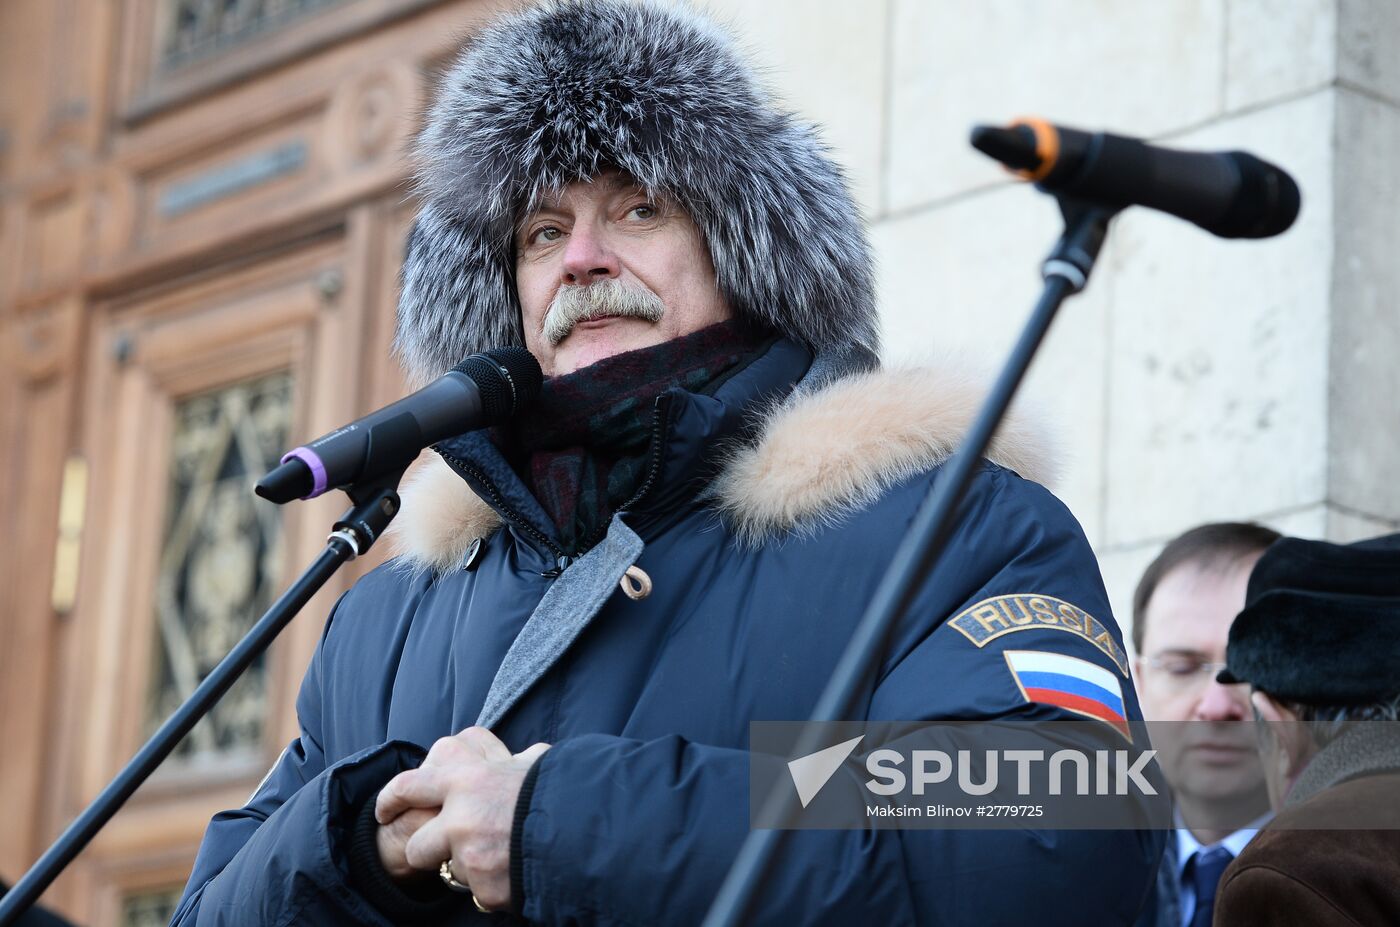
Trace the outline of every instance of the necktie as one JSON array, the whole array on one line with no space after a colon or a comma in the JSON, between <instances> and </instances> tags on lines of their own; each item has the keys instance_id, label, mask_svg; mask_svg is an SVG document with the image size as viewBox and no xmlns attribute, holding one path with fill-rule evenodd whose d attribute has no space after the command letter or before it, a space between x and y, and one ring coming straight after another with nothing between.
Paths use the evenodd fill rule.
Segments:
<instances>
[{"instance_id":1,"label":"necktie","mask_svg":"<svg viewBox=\"0 0 1400 927\"><path fill-rule=\"evenodd\" d=\"M1218 846L1196 852L1189 861L1187 874L1191 881L1195 892L1195 910L1189 927L1210 927L1212 922L1216 892L1220 879L1233 857L1229 850Z\"/></svg>"}]
</instances>

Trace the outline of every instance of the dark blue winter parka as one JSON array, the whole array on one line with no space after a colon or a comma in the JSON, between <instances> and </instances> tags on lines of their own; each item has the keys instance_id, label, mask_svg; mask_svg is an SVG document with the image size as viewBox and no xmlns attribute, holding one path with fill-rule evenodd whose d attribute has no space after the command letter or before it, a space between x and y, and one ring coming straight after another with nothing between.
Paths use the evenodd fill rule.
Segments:
<instances>
[{"instance_id":1,"label":"dark blue winter parka","mask_svg":"<svg viewBox=\"0 0 1400 927\"><path fill-rule=\"evenodd\" d=\"M749 722L807 718L922 499L972 415L977 392L961 379L926 370L854 373L814 387L818 366L805 349L782 339L708 395L671 390L656 401L647 480L601 544L577 561L562 560L551 522L483 432L454 438L404 493L399 556L362 579L336 604L296 702L301 729L247 805L212 819L175 925L390 924L352 878L346 850L356 814L396 772L418 765L430 744L483 718L513 752L545 741L514 841L526 920L549 925L698 924L749 830ZM1095 559L1073 516L1031 477L1045 470L1043 440L1013 419L976 475L946 555L926 577L880 668L863 717L877 720L1065 718L1066 709L1031 698L1013 676L1003 651L1032 650L1087 660L1120 682L1125 714L1136 729L1140 712ZM771 924L1128 924L1137 913L1163 847L1160 831L890 830L792 831L750 923ZM1015 594L1070 602L1094 634L1031 621L989 637L947 622L982 602ZM552 637L521 629L571 572L571 595L588 599L579 627ZM519 663L518 635L556 648L547 665L500 701L498 679ZM617 585L621 570L632 564L652 579L651 594L634 600ZM485 922L469 901L434 923ZM620 560L609 549L617 536L639 538Z\"/></svg>"}]
</instances>

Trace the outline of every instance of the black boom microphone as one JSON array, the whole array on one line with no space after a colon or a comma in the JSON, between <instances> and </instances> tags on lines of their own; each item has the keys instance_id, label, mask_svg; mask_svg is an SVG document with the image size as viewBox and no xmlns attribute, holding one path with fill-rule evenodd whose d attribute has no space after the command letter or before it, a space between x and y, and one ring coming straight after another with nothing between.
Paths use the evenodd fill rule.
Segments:
<instances>
[{"instance_id":1,"label":"black boom microphone","mask_svg":"<svg viewBox=\"0 0 1400 927\"><path fill-rule=\"evenodd\" d=\"M448 437L502 422L536 398L543 380L538 361L525 348L509 347L469 356L437 380L413 394L283 455L280 465L264 476L255 486L256 494L274 503L313 498L335 487L346 486L404 470L422 449Z\"/></svg>"},{"instance_id":2,"label":"black boom microphone","mask_svg":"<svg viewBox=\"0 0 1400 927\"><path fill-rule=\"evenodd\" d=\"M1300 208L1300 190L1285 170L1245 152L1190 152L1152 146L1138 139L1055 126L1041 119L1027 118L1005 127L975 126L971 136L972 145L1045 191L1116 209L1138 204L1182 218L1217 236L1228 238L1264 238L1280 234L1291 226Z\"/></svg>"}]
</instances>

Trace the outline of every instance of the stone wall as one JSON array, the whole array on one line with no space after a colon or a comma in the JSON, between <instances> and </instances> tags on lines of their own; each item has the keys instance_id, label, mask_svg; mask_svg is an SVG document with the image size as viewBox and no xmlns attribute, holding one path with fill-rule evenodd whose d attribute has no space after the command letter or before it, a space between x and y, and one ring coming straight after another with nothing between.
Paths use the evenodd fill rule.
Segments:
<instances>
[{"instance_id":1,"label":"stone wall","mask_svg":"<svg viewBox=\"0 0 1400 927\"><path fill-rule=\"evenodd\" d=\"M1295 535L1348 540L1396 529L1400 520L1400 321L1393 299L1400 273L1400 7L1391 0L1175 0L1169 2L983 0L709 0L705 5L730 22L768 69L771 83L796 111L822 124L869 217L879 260L887 360L894 363L947 359L996 369L1039 290L1038 264L1059 231L1053 200L1007 178L966 144L970 126L1032 113L1073 126L1143 136L1187 148L1248 150L1288 168L1304 191L1301 218L1285 236L1261 242L1226 242L1159 214L1133 210L1116 220L1094 279L1083 295L1067 304L1031 374L1024 400L1051 417L1061 438L1062 476L1057 488L1096 546L1120 623L1129 624L1128 604L1137 576L1167 538L1202 521L1253 518Z\"/></svg>"}]
</instances>

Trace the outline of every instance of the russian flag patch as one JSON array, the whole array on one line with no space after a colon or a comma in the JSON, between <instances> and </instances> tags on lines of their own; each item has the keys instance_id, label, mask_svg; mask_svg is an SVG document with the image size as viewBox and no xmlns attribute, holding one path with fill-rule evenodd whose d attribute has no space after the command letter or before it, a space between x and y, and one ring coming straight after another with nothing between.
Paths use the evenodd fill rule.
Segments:
<instances>
[{"instance_id":1,"label":"russian flag patch","mask_svg":"<svg viewBox=\"0 0 1400 927\"><path fill-rule=\"evenodd\" d=\"M1027 702L1053 705L1104 722L1132 742L1121 685L1112 672L1086 660L1061 654L1037 651L1008 650L1003 653L1013 677Z\"/></svg>"}]
</instances>

